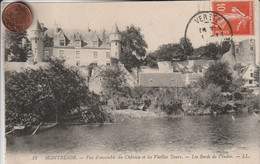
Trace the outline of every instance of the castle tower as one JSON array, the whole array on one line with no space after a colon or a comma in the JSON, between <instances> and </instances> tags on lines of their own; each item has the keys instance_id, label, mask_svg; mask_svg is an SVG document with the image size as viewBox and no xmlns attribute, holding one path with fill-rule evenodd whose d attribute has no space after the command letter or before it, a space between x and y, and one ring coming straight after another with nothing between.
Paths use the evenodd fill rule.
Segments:
<instances>
[{"instance_id":1,"label":"castle tower","mask_svg":"<svg viewBox=\"0 0 260 164\"><path fill-rule=\"evenodd\" d=\"M32 48L33 60L34 63L41 62L42 62L44 55L44 39L43 24L40 24L38 20L33 24L32 29L30 32L30 39Z\"/></svg>"},{"instance_id":2,"label":"castle tower","mask_svg":"<svg viewBox=\"0 0 260 164\"><path fill-rule=\"evenodd\" d=\"M236 58L235 50L235 46L233 40L230 40L230 46L231 44L229 51L224 54L221 59L222 62L228 62L231 69L233 69L235 64L237 63Z\"/></svg>"},{"instance_id":3,"label":"castle tower","mask_svg":"<svg viewBox=\"0 0 260 164\"><path fill-rule=\"evenodd\" d=\"M121 37L120 33L116 24L115 25L112 30L111 35L110 33L109 39L111 46L110 56L111 58L115 58L119 59L119 58L121 54L121 45L120 40L121 42Z\"/></svg>"}]
</instances>

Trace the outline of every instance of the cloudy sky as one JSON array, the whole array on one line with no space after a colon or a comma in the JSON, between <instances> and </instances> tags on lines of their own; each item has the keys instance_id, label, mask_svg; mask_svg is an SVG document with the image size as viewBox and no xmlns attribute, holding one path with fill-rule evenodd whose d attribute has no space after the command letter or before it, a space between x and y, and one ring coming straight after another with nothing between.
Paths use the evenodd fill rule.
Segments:
<instances>
[{"instance_id":1,"label":"cloudy sky","mask_svg":"<svg viewBox=\"0 0 260 164\"><path fill-rule=\"evenodd\" d=\"M196 1L188 1L184 2L182 1L166 2L75 2L71 3L67 2L53 3L48 2L46 3L27 3L32 10L34 23L37 19L41 22L48 28L53 28L55 21L61 28L80 29L87 29L89 27L94 30L106 29L110 31L113 26L116 22L120 30L125 30L126 26L133 24L141 29L148 46L148 51L156 50L160 45L170 43L178 43L180 38L184 36L185 28L190 18L200 10L211 10L210 2L206 1L194 2ZM199 42L193 41L194 48L195 47L201 44Z\"/></svg>"}]
</instances>

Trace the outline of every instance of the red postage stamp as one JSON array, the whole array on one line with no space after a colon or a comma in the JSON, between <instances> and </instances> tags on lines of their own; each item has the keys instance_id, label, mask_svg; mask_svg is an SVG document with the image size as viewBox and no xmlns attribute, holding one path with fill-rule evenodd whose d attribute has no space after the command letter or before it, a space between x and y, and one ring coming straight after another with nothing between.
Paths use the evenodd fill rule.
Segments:
<instances>
[{"instance_id":1,"label":"red postage stamp","mask_svg":"<svg viewBox=\"0 0 260 164\"><path fill-rule=\"evenodd\" d=\"M232 27L233 35L254 35L254 10L253 1L214 1L216 2L212 2L212 11L217 12L222 15L227 19L226 21L218 22L219 27L214 29L214 33L217 33L220 29L223 31L228 30L228 27L227 22L228 21Z\"/></svg>"}]
</instances>

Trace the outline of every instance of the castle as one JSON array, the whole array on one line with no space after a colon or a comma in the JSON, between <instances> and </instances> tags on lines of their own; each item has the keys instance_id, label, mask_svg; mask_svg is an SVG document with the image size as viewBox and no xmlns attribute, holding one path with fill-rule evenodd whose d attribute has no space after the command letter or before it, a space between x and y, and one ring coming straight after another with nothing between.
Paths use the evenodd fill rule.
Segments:
<instances>
[{"instance_id":1,"label":"castle","mask_svg":"<svg viewBox=\"0 0 260 164\"><path fill-rule=\"evenodd\" d=\"M116 24L114 26L112 32L107 32L106 30L96 31L90 30L90 29L78 31L74 30L67 30L60 28L55 24L54 29L47 29L44 24L38 21L33 25L32 29L29 33L32 49L32 59L34 64L44 62L47 58L51 56L60 58L65 59L65 63L71 66L106 65L111 65L111 58L119 59L121 52L121 46L120 42L121 40L121 36L118 28Z\"/></svg>"}]
</instances>

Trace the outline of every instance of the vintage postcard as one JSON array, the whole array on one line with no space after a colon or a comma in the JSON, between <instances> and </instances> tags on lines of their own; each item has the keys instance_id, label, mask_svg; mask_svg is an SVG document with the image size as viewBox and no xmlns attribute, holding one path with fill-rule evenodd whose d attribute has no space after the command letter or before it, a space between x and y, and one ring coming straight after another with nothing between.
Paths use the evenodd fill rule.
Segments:
<instances>
[{"instance_id":1,"label":"vintage postcard","mask_svg":"<svg viewBox=\"0 0 260 164\"><path fill-rule=\"evenodd\" d=\"M211 0L209 1L115 2L77 2L73 1L59 2L34 2L30 1L18 2L5 1L1 3L1 143L1 162L5 164L37 164L134 163L148 163L203 164L203 163L260 164L260 147L259 48L259 2L255 0Z\"/></svg>"}]
</instances>

